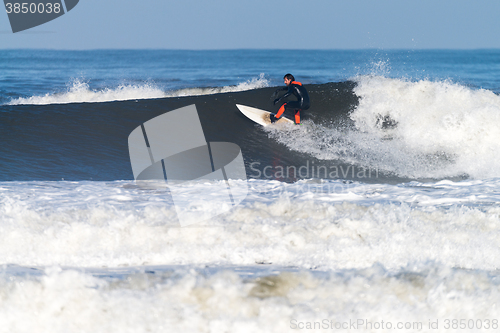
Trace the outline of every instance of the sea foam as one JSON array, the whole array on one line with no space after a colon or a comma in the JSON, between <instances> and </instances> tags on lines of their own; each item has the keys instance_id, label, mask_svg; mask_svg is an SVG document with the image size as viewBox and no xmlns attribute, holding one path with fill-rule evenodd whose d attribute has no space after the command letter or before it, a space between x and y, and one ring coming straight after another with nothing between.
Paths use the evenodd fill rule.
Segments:
<instances>
[{"instance_id":1,"label":"sea foam","mask_svg":"<svg viewBox=\"0 0 500 333\"><path fill-rule=\"evenodd\" d=\"M381 76L361 76L355 79L357 84L353 91L359 98L359 103L349 115L354 125L353 127L310 122L305 121L302 128L280 131L269 128L269 135L293 150L304 152L322 160L339 160L359 166L414 179L432 178L439 179L451 177L468 177L476 179L496 177L500 177L500 162L497 157L500 153L500 97L489 90L475 89L447 81L436 81L422 80L415 82L403 79L388 78ZM314 108L310 110L313 117Z\"/></svg>"},{"instance_id":2,"label":"sea foam","mask_svg":"<svg viewBox=\"0 0 500 333\"><path fill-rule=\"evenodd\" d=\"M497 245L500 240L498 193L490 189L498 187L498 180L459 183L443 182L427 184L413 183L399 185L371 185L338 181L312 182L308 181L286 184L275 181L253 180L248 182L249 194L245 201L227 213L188 227L180 227L172 201L165 191L140 189L131 182L1 182L0 190L2 194L0 201L1 264L16 264L26 266L48 266L53 265L87 267L134 265L253 265L261 263L307 268L342 269L363 268L379 263L388 269L396 269L410 265L432 261L446 263L451 266L473 269L497 269L500 251ZM206 182L195 185L200 191L212 185Z\"/></svg>"},{"instance_id":3,"label":"sea foam","mask_svg":"<svg viewBox=\"0 0 500 333\"><path fill-rule=\"evenodd\" d=\"M22 269L10 266L0 270L9 274L0 276L0 293L2 297L0 316L1 332L101 332L120 331L143 332L268 332L276 333L303 330L315 332L346 331L372 332L377 331L448 332L451 325L459 325L460 321L454 318L462 318L463 332L478 332L482 327L498 328L499 309L496 305L500 300L498 289L498 273L451 268L438 264L430 263L419 267L409 267L392 272L376 265L363 269L328 272L276 268L248 270L241 275L241 267L211 270L198 267L144 267L140 269L83 270L51 267L44 270Z\"/></svg>"}]
</instances>

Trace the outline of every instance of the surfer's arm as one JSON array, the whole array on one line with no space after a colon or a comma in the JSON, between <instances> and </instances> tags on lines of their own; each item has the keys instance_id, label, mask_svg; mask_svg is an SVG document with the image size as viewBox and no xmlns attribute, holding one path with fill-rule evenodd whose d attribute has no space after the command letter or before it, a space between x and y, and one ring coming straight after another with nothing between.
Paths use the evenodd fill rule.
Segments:
<instances>
[{"instance_id":1,"label":"surfer's arm","mask_svg":"<svg viewBox=\"0 0 500 333\"><path fill-rule=\"evenodd\" d=\"M275 92L286 90L288 90L284 95L274 100L274 104L276 104L281 100L291 95L292 93L292 89L289 88L291 87L284 87L279 89Z\"/></svg>"}]
</instances>

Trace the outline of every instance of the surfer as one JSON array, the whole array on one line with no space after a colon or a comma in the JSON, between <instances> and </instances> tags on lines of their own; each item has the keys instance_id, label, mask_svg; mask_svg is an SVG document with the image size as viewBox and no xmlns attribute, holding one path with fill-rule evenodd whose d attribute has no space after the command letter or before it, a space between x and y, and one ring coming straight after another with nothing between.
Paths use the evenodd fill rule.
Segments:
<instances>
[{"instance_id":1,"label":"surfer","mask_svg":"<svg viewBox=\"0 0 500 333\"><path fill-rule=\"evenodd\" d=\"M281 117L285 110L295 110L295 123L300 125L300 111L309 109L310 105L309 98L307 91L300 82L297 82L292 74L286 74L284 77L284 82L286 86L277 90L275 93L276 94L280 91L287 90L287 92L281 97L274 100L274 106L283 99L293 94L298 100L284 103L280 108L276 115L276 116L271 115L271 122L274 122Z\"/></svg>"}]
</instances>

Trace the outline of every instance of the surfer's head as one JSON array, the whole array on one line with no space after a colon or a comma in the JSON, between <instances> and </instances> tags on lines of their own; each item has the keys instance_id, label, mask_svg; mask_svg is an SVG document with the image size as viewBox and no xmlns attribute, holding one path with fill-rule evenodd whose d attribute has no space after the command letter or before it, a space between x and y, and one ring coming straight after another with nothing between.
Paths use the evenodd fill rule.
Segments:
<instances>
[{"instance_id":1,"label":"surfer's head","mask_svg":"<svg viewBox=\"0 0 500 333\"><path fill-rule=\"evenodd\" d=\"M289 73L284 76L284 83L288 86L289 86L291 82L295 81L295 79L293 75Z\"/></svg>"}]
</instances>

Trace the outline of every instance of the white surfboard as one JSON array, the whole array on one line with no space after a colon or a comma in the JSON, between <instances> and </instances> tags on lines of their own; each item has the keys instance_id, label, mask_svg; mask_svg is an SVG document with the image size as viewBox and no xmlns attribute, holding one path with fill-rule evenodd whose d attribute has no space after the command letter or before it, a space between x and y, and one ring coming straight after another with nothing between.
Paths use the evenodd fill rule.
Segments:
<instances>
[{"instance_id":1,"label":"white surfboard","mask_svg":"<svg viewBox=\"0 0 500 333\"><path fill-rule=\"evenodd\" d=\"M257 123L263 126L267 126L271 124L270 116L272 113L267 111L243 105L236 104L239 110L247 117ZM274 123L276 124L285 124L287 123L292 124L295 122L283 116Z\"/></svg>"}]
</instances>

